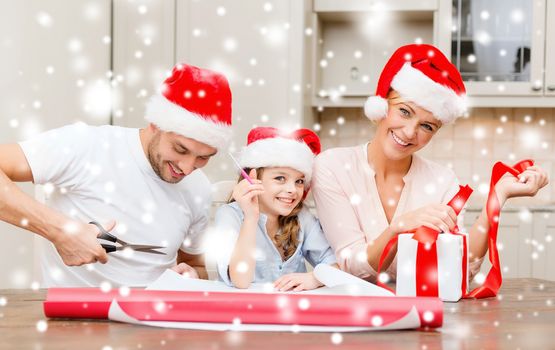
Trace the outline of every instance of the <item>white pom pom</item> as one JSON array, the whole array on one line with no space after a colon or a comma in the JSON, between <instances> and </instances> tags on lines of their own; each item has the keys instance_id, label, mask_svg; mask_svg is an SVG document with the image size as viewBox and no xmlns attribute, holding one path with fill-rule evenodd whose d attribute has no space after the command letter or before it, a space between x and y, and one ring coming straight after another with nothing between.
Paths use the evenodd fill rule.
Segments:
<instances>
[{"instance_id":1,"label":"white pom pom","mask_svg":"<svg viewBox=\"0 0 555 350\"><path fill-rule=\"evenodd\" d=\"M388 104L387 100L379 96L370 96L366 101L364 107L365 114L368 119L375 121L382 119L387 115L388 108Z\"/></svg>"}]
</instances>

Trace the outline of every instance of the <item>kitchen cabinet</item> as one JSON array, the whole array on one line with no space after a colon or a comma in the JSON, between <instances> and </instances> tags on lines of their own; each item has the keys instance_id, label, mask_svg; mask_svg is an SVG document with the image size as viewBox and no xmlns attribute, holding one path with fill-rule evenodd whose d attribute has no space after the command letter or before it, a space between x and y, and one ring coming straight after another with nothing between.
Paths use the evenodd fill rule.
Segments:
<instances>
[{"instance_id":1,"label":"kitchen cabinet","mask_svg":"<svg viewBox=\"0 0 555 350\"><path fill-rule=\"evenodd\" d=\"M488 1L466 0L452 0L451 60L458 67L465 82L471 105L476 106L548 107L555 106L555 69L551 63L555 57L554 50L555 32L552 21L547 20L555 14L554 4L546 0L494 0Z\"/></svg>"},{"instance_id":2,"label":"kitchen cabinet","mask_svg":"<svg viewBox=\"0 0 555 350\"><path fill-rule=\"evenodd\" d=\"M555 59L555 3L552 1L548 1L547 5L546 14L546 33L545 66L545 85L544 92L546 96L555 97L555 65L554 67Z\"/></svg>"},{"instance_id":3,"label":"kitchen cabinet","mask_svg":"<svg viewBox=\"0 0 555 350\"><path fill-rule=\"evenodd\" d=\"M314 37L312 41L307 40L307 45L312 45L313 58L308 69L312 69L312 106L317 107L361 107L366 97L374 92L376 83L382 69L390 55L400 46L411 43L432 43L443 49L448 49L450 42L450 36L444 34L449 30L451 3L443 1L418 1L372 2L321 0L315 0L313 5L314 17L312 30Z\"/></svg>"},{"instance_id":4,"label":"kitchen cabinet","mask_svg":"<svg viewBox=\"0 0 555 350\"><path fill-rule=\"evenodd\" d=\"M532 255L532 277L550 280L555 280L555 243L552 242L555 237L555 213L549 209L544 211L540 211L534 214L534 222L533 235L530 244L533 250Z\"/></svg>"},{"instance_id":5,"label":"kitchen cabinet","mask_svg":"<svg viewBox=\"0 0 555 350\"><path fill-rule=\"evenodd\" d=\"M504 278L535 278L555 280L555 273L551 267L555 262L555 249L551 239L555 236L555 221L554 208L548 207L537 207L525 208L510 207L504 209L501 214L498 232L498 248ZM480 209L468 209L465 214L465 229L469 230L480 213ZM481 269L482 276L486 276L491 266L487 254Z\"/></svg>"}]
</instances>

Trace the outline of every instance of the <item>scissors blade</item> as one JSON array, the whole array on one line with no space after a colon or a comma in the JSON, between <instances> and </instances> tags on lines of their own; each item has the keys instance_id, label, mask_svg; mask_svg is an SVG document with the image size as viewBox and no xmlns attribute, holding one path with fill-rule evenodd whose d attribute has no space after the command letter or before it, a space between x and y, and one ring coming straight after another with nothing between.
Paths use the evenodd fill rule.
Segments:
<instances>
[{"instance_id":1,"label":"scissors blade","mask_svg":"<svg viewBox=\"0 0 555 350\"><path fill-rule=\"evenodd\" d=\"M157 248L152 248L157 246L136 246L133 248L130 246L117 246L102 244L103 247L107 253L109 253L117 251L125 251L123 250L129 249L133 251L140 252L156 254L161 255L167 255L166 253L155 250L153 249L159 249ZM159 248L163 248L165 247L161 247Z\"/></svg>"},{"instance_id":2,"label":"scissors blade","mask_svg":"<svg viewBox=\"0 0 555 350\"><path fill-rule=\"evenodd\" d=\"M137 249L133 249L136 251L140 252L156 254L161 255L167 255L166 253L155 250L152 248L141 248Z\"/></svg>"},{"instance_id":3,"label":"scissors blade","mask_svg":"<svg viewBox=\"0 0 555 350\"><path fill-rule=\"evenodd\" d=\"M152 249L156 249L167 248L164 246L145 245L130 244L123 246L123 248L129 248L135 250Z\"/></svg>"}]
</instances>

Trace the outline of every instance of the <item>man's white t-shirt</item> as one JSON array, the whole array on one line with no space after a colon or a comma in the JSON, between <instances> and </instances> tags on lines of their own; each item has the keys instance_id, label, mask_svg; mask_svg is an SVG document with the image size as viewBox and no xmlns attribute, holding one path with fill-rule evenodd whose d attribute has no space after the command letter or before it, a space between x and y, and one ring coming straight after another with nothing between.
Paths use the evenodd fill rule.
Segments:
<instances>
[{"instance_id":1,"label":"man's white t-shirt","mask_svg":"<svg viewBox=\"0 0 555 350\"><path fill-rule=\"evenodd\" d=\"M136 251L119 251L108 254L109 261L105 264L96 263L77 267L69 267L65 265L52 244L46 240L41 240L41 266L43 274L43 287L60 286L99 286L106 281L112 286L145 286L158 277L165 269L175 265L178 249L193 254L202 254L202 234L207 226L211 194L210 183L202 171L196 170L177 184L171 184L161 180L152 168L143 150L137 129L109 126L95 127L80 123L48 131L20 144L31 168L35 184L49 184L48 188L53 189L46 204L68 216L84 222L96 221L102 224L115 219L118 225L111 233L131 244L143 244L165 246L161 250L168 255L159 255Z\"/></svg>"}]
</instances>

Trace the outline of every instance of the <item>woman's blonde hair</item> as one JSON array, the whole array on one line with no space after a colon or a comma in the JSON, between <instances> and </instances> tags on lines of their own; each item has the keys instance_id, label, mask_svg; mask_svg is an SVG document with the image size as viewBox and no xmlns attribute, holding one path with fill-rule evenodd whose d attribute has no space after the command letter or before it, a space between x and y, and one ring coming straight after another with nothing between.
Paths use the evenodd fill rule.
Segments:
<instances>
[{"instance_id":1,"label":"woman's blonde hair","mask_svg":"<svg viewBox=\"0 0 555 350\"><path fill-rule=\"evenodd\" d=\"M387 114L389 110L389 107L400 103L406 102L399 94L398 92L390 88L390 89L386 97L387 102L388 106L388 111L385 113ZM374 119L370 119L371 123L375 125L379 124L379 118L378 120Z\"/></svg>"},{"instance_id":2,"label":"woman's blonde hair","mask_svg":"<svg viewBox=\"0 0 555 350\"><path fill-rule=\"evenodd\" d=\"M283 250L284 260L286 260L292 256L298 247L298 238L300 230L300 224L298 218L298 213L303 209L303 200L301 200L288 216L278 216L278 234L271 238L274 244L279 248ZM256 171L259 180L264 172L264 168L257 168ZM245 171L248 175L252 169L246 167ZM231 195L227 203L230 203L234 201ZM242 181L243 177L239 174L238 182Z\"/></svg>"},{"instance_id":3,"label":"woman's blonde hair","mask_svg":"<svg viewBox=\"0 0 555 350\"><path fill-rule=\"evenodd\" d=\"M386 98L388 102L388 105L395 105L397 104L406 102L406 100L402 98L398 92L392 89L390 89L388 93Z\"/></svg>"}]
</instances>

